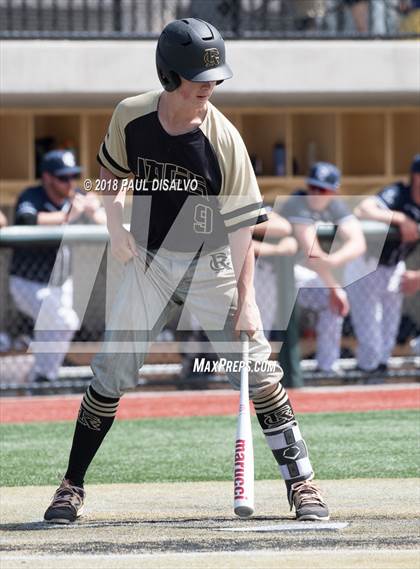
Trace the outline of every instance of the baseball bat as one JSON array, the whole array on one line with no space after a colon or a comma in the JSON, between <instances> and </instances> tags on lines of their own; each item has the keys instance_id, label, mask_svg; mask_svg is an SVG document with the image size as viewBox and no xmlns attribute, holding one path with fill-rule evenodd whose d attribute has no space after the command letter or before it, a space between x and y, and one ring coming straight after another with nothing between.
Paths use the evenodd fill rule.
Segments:
<instances>
[{"instance_id":1,"label":"baseball bat","mask_svg":"<svg viewBox=\"0 0 420 569\"><path fill-rule=\"evenodd\" d=\"M241 333L242 351L240 397L235 446L234 477L234 511L237 516L245 518L251 516L254 511L254 459L250 410L249 393L249 380L248 373L249 351L249 339L247 333Z\"/></svg>"}]
</instances>

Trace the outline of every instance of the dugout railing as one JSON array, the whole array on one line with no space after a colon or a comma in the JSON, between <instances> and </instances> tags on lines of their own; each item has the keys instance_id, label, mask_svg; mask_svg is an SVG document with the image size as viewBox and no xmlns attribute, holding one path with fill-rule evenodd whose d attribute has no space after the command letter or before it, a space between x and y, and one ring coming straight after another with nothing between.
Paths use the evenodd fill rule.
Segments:
<instances>
[{"instance_id":1,"label":"dugout railing","mask_svg":"<svg viewBox=\"0 0 420 569\"><path fill-rule=\"evenodd\" d=\"M166 23L176 18L197 17L211 22L229 39L332 39L406 38L419 36L419 11L411 0L373 0L365 3L365 22L361 21L359 8L359 16L354 17L352 4L343 0L52 0L48 2L41 0L0 0L0 39L155 39Z\"/></svg>"},{"instance_id":2,"label":"dugout railing","mask_svg":"<svg viewBox=\"0 0 420 569\"><path fill-rule=\"evenodd\" d=\"M90 360L101 344L105 323L106 291L107 287L106 246L108 239L107 229L101 226L74 225L57 227L32 227L12 226L0 230L0 341L1 393L12 393L26 391L26 378L34 359L28 351L33 331L33 321L18 311L12 300L8 287L10 259L13 249L29 246L43 248L65 242L66 246L72 248L74 292L74 308L84 313L80 326L75 335L69 352L60 373L60 379L56 384L38 387L40 391L53 387L59 391L68 390L81 390L91 375ZM309 352L314 349L313 321L305 311L301 311L294 307L287 329L277 330L271 335L273 353L277 354L281 346L279 358L285 373L285 384L294 387L325 381L336 382L341 378L327 378L315 370L315 363ZM169 329L164 331L155 344L139 377L139 386L155 388L163 387L192 388L210 387L226 384L226 378L222 376L207 377L204 383L200 381L198 376L187 384L180 382L181 364L179 343ZM413 316L419 304L419 296L410 299L411 307L405 306L396 350L386 377L390 379L416 377L418 373L419 358L412 357L408 348L408 340L420 334L419 325ZM275 257L274 261L278 275L278 298L277 309L281 318L294 302L296 294L293 269L294 257ZM342 341L342 358L339 362L342 372L342 380L363 380L363 374L357 371L354 357L355 341L349 317L345 322ZM383 239L386 231L388 239L398 239L398 233L395 228L372 222L362 222L366 240ZM325 225L319 228L319 236L328 248L334 236L334 227ZM86 297L86 277L90 274L89 302L79 296L81 290ZM411 260L411 267L419 267L419 246ZM92 280L92 270L95 274Z\"/></svg>"}]
</instances>

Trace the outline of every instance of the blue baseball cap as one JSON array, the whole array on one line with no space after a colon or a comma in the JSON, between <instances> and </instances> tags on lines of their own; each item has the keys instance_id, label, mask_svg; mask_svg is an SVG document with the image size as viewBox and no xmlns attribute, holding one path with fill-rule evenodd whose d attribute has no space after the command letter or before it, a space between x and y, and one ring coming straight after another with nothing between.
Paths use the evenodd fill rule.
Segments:
<instances>
[{"instance_id":1,"label":"blue baseball cap","mask_svg":"<svg viewBox=\"0 0 420 569\"><path fill-rule=\"evenodd\" d=\"M337 191L339 189L341 177L341 172L335 165L325 162L317 162L312 166L308 177L306 180L307 185L313 186L329 190Z\"/></svg>"},{"instance_id":2,"label":"blue baseball cap","mask_svg":"<svg viewBox=\"0 0 420 569\"><path fill-rule=\"evenodd\" d=\"M41 164L41 173L47 172L54 176L79 175L83 169L76 164L75 154L69 150L52 150L44 155Z\"/></svg>"}]
</instances>

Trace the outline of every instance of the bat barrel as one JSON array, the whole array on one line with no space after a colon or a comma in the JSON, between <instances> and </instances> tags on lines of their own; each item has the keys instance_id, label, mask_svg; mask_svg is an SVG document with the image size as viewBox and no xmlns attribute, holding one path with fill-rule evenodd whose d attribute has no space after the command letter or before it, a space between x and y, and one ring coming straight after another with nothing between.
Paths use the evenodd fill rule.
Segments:
<instances>
[{"instance_id":1,"label":"bat barrel","mask_svg":"<svg viewBox=\"0 0 420 569\"><path fill-rule=\"evenodd\" d=\"M236 515L243 518L251 516L254 511L254 465L253 446L250 413L249 396L248 364L249 340L247 334L241 335L242 345L242 353L244 365L241 371L240 401L237 428L235 448L234 485L234 511Z\"/></svg>"}]
</instances>

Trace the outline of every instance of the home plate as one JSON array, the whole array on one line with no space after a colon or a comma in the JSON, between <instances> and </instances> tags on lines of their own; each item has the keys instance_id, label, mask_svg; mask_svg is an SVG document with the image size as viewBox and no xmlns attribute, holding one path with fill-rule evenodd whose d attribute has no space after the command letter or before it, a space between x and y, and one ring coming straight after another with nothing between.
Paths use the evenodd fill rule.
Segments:
<instances>
[{"instance_id":1,"label":"home plate","mask_svg":"<svg viewBox=\"0 0 420 569\"><path fill-rule=\"evenodd\" d=\"M311 522L307 522L285 523L284 524L260 526L246 527L235 527L217 528L217 531L244 532L270 532L293 531L335 531L340 530L348 526L348 522L335 523L321 522Z\"/></svg>"}]
</instances>

